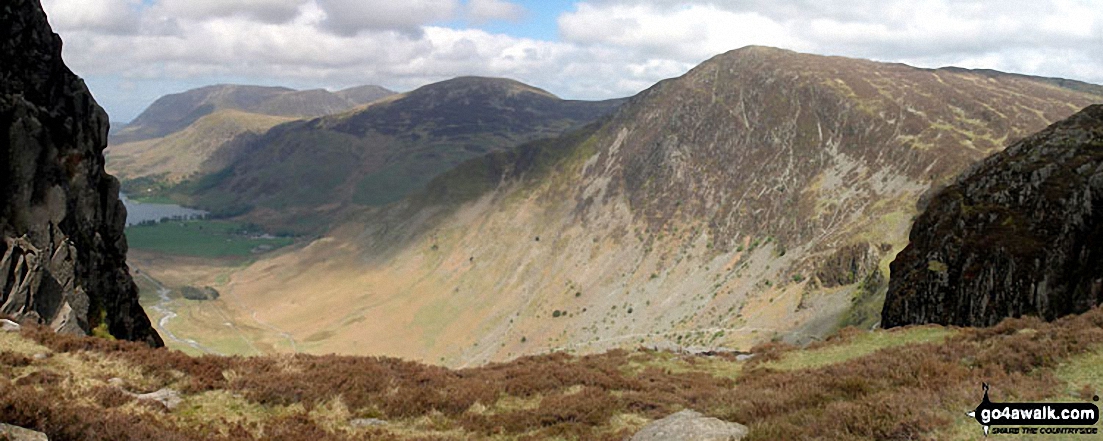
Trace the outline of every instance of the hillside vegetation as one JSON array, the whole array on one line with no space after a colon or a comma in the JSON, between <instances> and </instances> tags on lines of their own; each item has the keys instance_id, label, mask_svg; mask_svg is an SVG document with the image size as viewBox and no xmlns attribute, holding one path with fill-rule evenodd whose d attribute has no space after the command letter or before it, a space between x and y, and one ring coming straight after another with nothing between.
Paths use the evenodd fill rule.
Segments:
<instances>
[{"instance_id":1,"label":"hillside vegetation","mask_svg":"<svg viewBox=\"0 0 1103 441\"><path fill-rule=\"evenodd\" d=\"M54 440L161 440L482 439L624 439L650 421L685 408L750 426L749 440L803 439L864 440L901 439L978 439L982 427L964 414L980 403L982 381L991 384L993 401L1091 401L1103 388L1096 366L1103 355L1103 310L1094 310L1048 323L1033 318L1009 319L990 329L916 327L870 332L849 329L828 341L800 349L774 343L756 348L750 361L738 361L734 355L696 356L650 350L618 351L580 357L555 352L472 369L452 370L384 357L290 355L259 357L190 357L178 352L100 338L65 336L31 325L20 333L0 332L0 421L44 431ZM128 395L164 389L178 390L180 401L171 405Z\"/></svg>"},{"instance_id":2,"label":"hillside vegetation","mask_svg":"<svg viewBox=\"0 0 1103 441\"><path fill-rule=\"evenodd\" d=\"M395 93L377 86L361 86L334 92L319 89L298 91L289 88L234 85L214 85L165 96L154 102L133 121L123 127L113 128L107 153L107 170L123 182L123 189L131 194L164 197L163 190L188 180L196 180L224 169L242 145L277 125L296 120L343 112L389 96Z\"/></svg>"},{"instance_id":3,"label":"hillside vegetation","mask_svg":"<svg viewBox=\"0 0 1103 441\"><path fill-rule=\"evenodd\" d=\"M420 189L433 178L467 160L489 153L509 149L525 142L557 136L591 122L614 110L624 100L610 100L597 102L562 100L542 90L512 80L497 78L463 77L432 84L345 113L280 125L258 137L246 140L234 149L237 153L224 163L224 169L184 183L166 191L214 213L247 214L248 219L273 228L318 231L337 222L335 213L345 206L379 206L394 202Z\"/></svg>"},{"instance_id":4,"label":"hillside vegetation","mask_svg":"<svg viewBox=\"0 0 1103 441\"><path fill-rule=\"evenodd\" d=\"M272 341L290 336L305 352L388 355L458 367L505 360L555 349L587 353L639 346L748 348L768 341L811 342L849 324L868 329L878 323L892 258L905 246L918 200L985 156L1102 98L1092 87L1042 78L955 69L928 69L751 47L717 56L678 78L664 81L634 97L607 118L557 139L539 141L468 161L427 184L424 192L390 206L353 211L343 224L292 253L270 256L232 274L219 290L239 313L279 327ZM242 179L239 188L267 189Z\"/></svg>"}]
</instances>

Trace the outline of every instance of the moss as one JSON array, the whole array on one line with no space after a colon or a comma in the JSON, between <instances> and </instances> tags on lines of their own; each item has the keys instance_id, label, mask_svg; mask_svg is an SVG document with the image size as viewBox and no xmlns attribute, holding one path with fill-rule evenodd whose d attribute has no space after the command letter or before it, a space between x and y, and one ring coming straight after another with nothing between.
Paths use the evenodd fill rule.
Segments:
<instances>
[{"instance_id":1,"label":"moss","mask_svg":"<svg viewBox=\"0 0 1103 441\"><path fill-rule=\"evenodd\" d=\"M91 335L95 337L106 339L114 342L117 338L111 334L109 328L106 318L107 314L105 308L101 307L99 314L98 324L91 331Z\"/></svg>"}]
</instances>

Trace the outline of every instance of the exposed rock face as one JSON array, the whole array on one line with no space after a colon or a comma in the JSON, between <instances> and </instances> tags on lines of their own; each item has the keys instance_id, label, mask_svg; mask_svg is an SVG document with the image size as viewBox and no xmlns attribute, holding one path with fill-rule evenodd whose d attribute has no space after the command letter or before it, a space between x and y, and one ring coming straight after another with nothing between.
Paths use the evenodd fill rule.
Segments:
<instances>
[{"instance_id":1,"label":"exposed rock face","mask_svg":"<svg viewBox=\"0 0 1103 441\"><path fill-rule=\"evenodd\" d=\"M125 261L127 245L123 234L125 211L118 197L118 182L104 172L104 155L109 124L107 115L96 103L82 81L62 63L60 38L51 30L38 0L11 0L0 11L0 120L0 230L0 311L16 318L47 324L59 332L85 333L105 322L110 333L119 338L143 341L155 346L163 345L138 302L137 288L129 274Z\"/></svg>"},{"instance_id":2,"label":"exposed rock face","mask_svg":"<svg viewBox=\"0 0 1103 441\"><path fill-rule=\"evenodd\" d=\"M988 158L935 196L912 228L910 244L891 265L892 276L883 312L883 324L887 327L919 323L935 323L975 326L991 326L1006 317L1034 315L1050 320L1067 314L1083 312L1103 301L1103 105L1094 105Z\"/></svg>"},{"instance_id":3,"label":"exposed rock face","mask_svg":"<svg viewBox=\"0 0 1103 441\"><path fill-rule=\"evenodd\" d=\"M691 410L684 410L647 425L631 438L631 441L660 441L671 440L694 441L737 441L742 439L748 434L748 428L742 424L727 422L716 418L708 417Z\"/></svg>"}]
</instances>

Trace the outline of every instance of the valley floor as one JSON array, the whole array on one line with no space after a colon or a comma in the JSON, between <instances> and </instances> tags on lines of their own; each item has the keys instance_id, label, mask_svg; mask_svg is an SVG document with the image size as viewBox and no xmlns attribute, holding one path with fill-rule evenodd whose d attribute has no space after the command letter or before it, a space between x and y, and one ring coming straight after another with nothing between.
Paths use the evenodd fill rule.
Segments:
<instances>
[{"instance_id":1,"label":"valley floor","mask_svg":"<svg viewBox=\"0 0 1103 441\"><path fill-rule=\"evenodd\" d=\"M1103 309L1048 323L1033 318L1011 319L987 330L930 326L874 331L846 330L830 340L801 349L777 343L756 347L752 359L727 355L709 357L648 350L610 352L580 357L559 353L530 357L469 369L453 370L390 358L296 355L248 357L190 356L182 352L99 338L58 335L36 325L0 334L0 421L42 431L55 440L198 439L625 439L647 423L684 408L749 426L751 440L784 439L980 439L982 427L964 414L981 403L981 382L990 383L993 402L1049 401L1080 402L1096 399L1103 385ZM162 390L178 392L179 402L135 398L133 394Z\"/></svg>"}]
</instances>

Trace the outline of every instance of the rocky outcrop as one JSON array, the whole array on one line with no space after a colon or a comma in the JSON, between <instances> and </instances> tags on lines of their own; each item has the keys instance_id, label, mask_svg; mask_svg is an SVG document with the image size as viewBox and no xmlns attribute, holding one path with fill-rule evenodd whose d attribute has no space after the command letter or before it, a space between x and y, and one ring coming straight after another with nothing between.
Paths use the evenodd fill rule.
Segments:
<instances>
[{"instance_id":1,"label":"rocky outcrop","mask_svg":"<svg viewBox=\"0 0 1103 441\"><path fill-rule=\"evenodd\" d=\"M48 437L43 433L8 424L0 423L0 440L21 441L48 441Z\"/></svg>"},{"instance_id":2,"label":"rocky outcrop","mask_svg":"<svg viewBox=\"0 0 1103 441\"><path fill-rule=\"evenodd\" d=\"M935 196L911 230L911 242L892 263L890 285L882 315L884 327L928 323L976 326L991 326L1006 317L1034 315L1050 320L1067 314L1083 312L1103 301L1103 105L1093 105L983 161Z\"/></svg>"},{"instance_id":3,"label":"rocky outcrop","mask_svg":"<svg viewBox=\"0 0 1103 441\"><path fill-rule=\"evenodd\" d=\"M653 422L643 428L632 437L630 441L660 441L671 440L694 441L738 441L744 438L748 433L748 428L741 424L728 422L715 418L705 416L692 410L684 410Z\"/></svg>"},{"instance_id":4,"label":"rocky outcrop","mask_svg":"<svg viewBox=\"0 0 1103 441\"><path fill-rule=\"evenodd\" d=\"M11 0L0 9L0 103L0 233L0 312L21 320L47 324L59 332L86 333L97 327L117 337L163 345L138 302L137 290L125 262L127 247L123 231L126 212L118 197L118 182L104 172L104 151L109 126L107 115L96 103L81 79L71 72L62 62L60 38L52 32L38 0Z\"/></svg>"}]
</instances>

